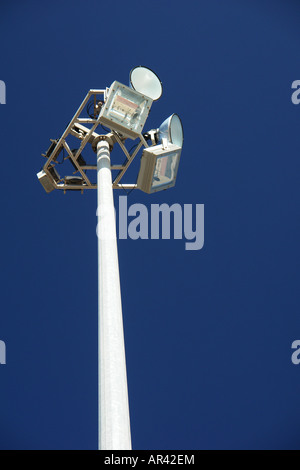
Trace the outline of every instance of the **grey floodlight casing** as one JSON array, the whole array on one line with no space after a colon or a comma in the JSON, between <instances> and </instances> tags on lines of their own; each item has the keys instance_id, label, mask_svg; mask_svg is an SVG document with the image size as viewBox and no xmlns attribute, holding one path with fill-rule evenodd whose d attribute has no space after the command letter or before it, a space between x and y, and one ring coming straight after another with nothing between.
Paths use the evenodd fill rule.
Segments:
<instances>
[{"instance_id":1,"label":"grey floodlight casing","mask_svg":"<svg viewBox=\"0 0 300 470\"><path fill-rule=\"evenodd\" d=\"M116 81L111 84L111 86L105 103L101 110L99 121L102 124L126 137L133 139L133 140L140 136L149 113L153 100L150 98Z\"/></svg>"},{"instance_id":2,"label":"grey floodlight casing","mask_svg":"<svg viewBox=\"0 0 300 470\"><path fill-rule=\"evenodd\" d=\"M167 189L175 185L182 148L169 142L167 146L159 145L144 149L141 159L140 169L137 182L137 188L147 193L152 193Z\"/></svg>"},{"instance_id":3,"label":"grey floodlight casing","mask_svg":"<svg viewBox=\"0 0 300 470\"><path fill-rule=\"evenodd\" d=\"M42 170L38 173L37 172L37 177L47 193L49 193L55 189L55 188L52 181L49 177L45 172L46 171Z\"/></svg>"}]
</instances>

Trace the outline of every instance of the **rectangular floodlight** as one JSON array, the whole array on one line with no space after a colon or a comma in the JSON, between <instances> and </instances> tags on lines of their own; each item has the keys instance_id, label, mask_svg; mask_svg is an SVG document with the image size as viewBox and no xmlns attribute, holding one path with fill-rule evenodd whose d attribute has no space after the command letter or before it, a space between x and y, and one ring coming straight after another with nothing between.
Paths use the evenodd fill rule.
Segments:
<instances>
[{"instance_id":1,"label":"rectangular floodlight","mask_svg":"<svg viewBox=\"0 0 300 470\"><path fill-rule=\"evenodd\" d=\"M181 152L181 147L169 143L167 147L160 145L155 146L144 149L141 159L141 163L137 183L137 188L147 193L152 193L170 188L175 185Z\"/></svg>"},{"instance_id":2,"label":"rectangular floodlight","mask_svg":"<svg viewBox=\"0 0 300 470\"><path fill-rule=\"evenodd\" d=\"M125 137L128 137L134 140L141 135L144 125L149 113L153 100L146 96L116 81L110 87L107 99L101 110L99 122L113 130L117 131Z\"/></svg>"},{"instance_id":3,"label":"rectangular floodlight","mask_svg":"<svg viewBox=\"0 0 300 470\"><path fill-rule=\"evenodd\" d=\"M51 180L45 172L46 171L42 170L38 173L37 172L37 177L47 193L49 193L55 189L55 188L52 181Z\"/></svg>"}]
</instances>

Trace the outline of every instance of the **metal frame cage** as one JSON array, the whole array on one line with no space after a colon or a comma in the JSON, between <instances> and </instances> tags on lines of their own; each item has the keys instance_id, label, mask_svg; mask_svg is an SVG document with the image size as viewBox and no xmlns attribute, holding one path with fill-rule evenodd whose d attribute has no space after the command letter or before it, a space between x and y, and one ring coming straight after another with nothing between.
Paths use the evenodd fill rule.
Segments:
<instances>
[{"instance_id":1,"label":"metal frame cage","mask_svg":"<svg viewBox=\"0 0 300 470\"><path fill-rule=\"evenodd\" d=\"M103 125L102 115L104 106L109 94L110 88L98 90L90 89L74 116L67 126L61 137L57 140L51 139L51 144L46 152L42 155L48 159L40 172L37 175L46 192L50 192L55 189L59 189L64 191L71 190L79 190L96 189L97 185L88 174L91 170L97 170L97 164L87 164L82 155L83 150L89 143L95 153L99 140L108 140L111 150L116 142L118 143L126 157L125 163L119 164L111 164L111 170L118 170L118 174L113 179L113 189L134 189L138 186L135 184L122 184L121 180L137 154L142 147L148 148L149 146L141 133L136 136L134 135L130 138L138 138L139 142L130 153L125 146L125 141L128 137L113 129L109 129L109 132L105 135L97 133L96 130ZM61 177L58 170L58 165L67 160L69 160L73 167L73 174ZM70 136L74 137L80 141L79 147L73 150L67 140ZM63 155L62 161L58 161L61 154ZM105 120L105 126L109 126L109 122Z\"/></svg>"}]
</instances>

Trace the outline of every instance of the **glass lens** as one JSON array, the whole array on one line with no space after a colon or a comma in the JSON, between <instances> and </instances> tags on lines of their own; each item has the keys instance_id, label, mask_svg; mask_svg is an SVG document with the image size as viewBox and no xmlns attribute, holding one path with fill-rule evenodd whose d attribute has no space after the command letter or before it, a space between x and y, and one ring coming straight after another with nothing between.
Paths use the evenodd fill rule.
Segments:
<instances>
[{"instance_id":1,"label":"glass lens","mask_svg":"<svg viewBox=\"0 0 300 470\"><path fill-rule=\"evenodd\" d=\"M183 143L183 130L181 122L179 116L175 113L172 117L171 122L171 126L170 130L171 134L171 142L176 145L180 147L182 147Z\"/></svg>"},{"instance_id":2,"label":"glass lens","mask_svg":"<svg viewBox=\"0 0 300 470\"><path fill-rule=\"evenodd\" d=\"M141 130L143 123L142 125L141 119L144 119L144 113L147 103L145 99L138 95L132 90L128 89L119 88L114 95L112 99L107 113L107 117L135 131Z\"/></svg>"},{"instance_id":3,"label":"glass lens","mask_svg":"<svg viewBox=\"0 0 300 470\"><path fill-rule=\"evenodd\" d=\"M131 83L133 88L140 93L145 95L155 100L159 99L162 93L162 86L160 81L156 74L149 69L142 67L137 67L132 70L130 77Z\"/></svg>"},{"instance_id":4,"label":"glass lens","mask_svg":"<svg viewBox=\"0 0 300 470\"><path fill-rule=\"evenodd\" d=\"M173 152L166 156L158 157L156 163L152 183L152 188L158 187L158 186L170 184L173 180L176 174L176 170L178 157L178 152Z\"/></svg>"}]
</instances>

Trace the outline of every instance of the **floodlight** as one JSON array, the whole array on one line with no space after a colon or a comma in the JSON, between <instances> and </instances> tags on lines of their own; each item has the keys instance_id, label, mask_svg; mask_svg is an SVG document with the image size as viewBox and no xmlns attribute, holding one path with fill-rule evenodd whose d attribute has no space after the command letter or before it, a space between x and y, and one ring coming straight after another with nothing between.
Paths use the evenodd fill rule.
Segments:
<instances>
[{"instance_id":1,"label":"floodlight","mask_svg":"<svg viewBox=\"0 0 300 470\"><path fill-rule=\"evenodd\" d=\"M181 121L178 115L174 113L164 121L161 125L158 130L158 140L160 143L164 137L170 142L182 148L183 142L183 129Z\"/></svg>"},{"instance_id":2,"label":"floodlight","mask_svg":"<svg viewBox=\"0 0 300 470\"><path fill-rule=\"evenodd\" d=\"M55 140L54 139L50 139L51 143L47 151L43 154L41 155L47 158L49 158L53 152L56 147L56 146L59 141L59 139Z\"/></svg>"},{"instance_id":3,"label":"floodlight","mask_svg":"<svg viewBox=\"0 0 300 470\"><path fill-rule=\"evenodd\" d=\"M84 179L80 176L67 176L63 179L65 179L65 183L69 185L79 185L84 184Z\"/></svg>"},{"instance_id":4,"label":"floodlight","mask_svg":"<svg viewBox=\"0 0 300 470\"><path fill-rule=\"evenodd\" d=\"M49 193L55 189L54 185L52 181L49 177L45 172L46 171L42 170L41 171L37 173L37 177L47 193Z\"/></svg>"},{"instance_id":5,"label":"floodlight","mask_svg":"<svg viewBox=\"0 0 300 470\"><path fill-rule=\"evenodd\" d=\"M128 137L134 140L141 135L144 125L149 113L153 100L149 97L142 94L116 81L110 87L107 99L101 110L99 122L112 130L117 131L125 137Z\"/></svg>"},{"instance_id":6,"label":"floodlight","mask_svg":"<svg viewBox=\"0 0 300 470\"><path fill-rule=\"evenodd\" d=\"M163 144L144 149L141 159L141 163L137 183L137 188L147 193L152 193L172 187L175 185L181 152L181 148L179 146L169 143L163 142Z\"/></svg>"},{"instance_id":7,"label":"floodlight","mask_svg":"<svg viewBox=\"0 0 300 470\"><path fill-rule=\"evenodd\" d=\"M150 69L146 67L141 66L137 66L131 70L130 75L130 86L135 90L149 97L155 101L161 97L162 93L162 84L158 76Z\"/></svg>"},{"instance_id":8,"label":"floodlight","mask_svg":"<svg viewBox=\"0 0 300 470\"><path fill-rule=\"evenodd\" d=\"M58 182L60 179L60 177L54 166L48 166L48 171L50 174L53 180L53 181Z\"/></svg>"},{"instance_id":9,"label":"floodlight","mask_svg":"<svg viewBox=\"0 0 300 470\"><path fill-rule=\"evenodd\" d=\"M66 186L65 190L72 191L82 191L82 186L86 185L86 183L82 177L80 176L65 176L64 181ZM67 186L78 186L78 189L72 188L67 188Z\"/></svg>"}]
</instances>

